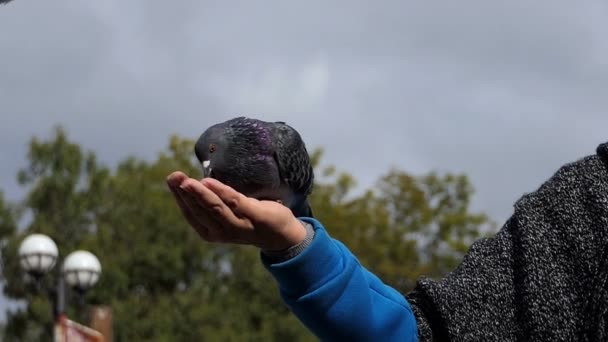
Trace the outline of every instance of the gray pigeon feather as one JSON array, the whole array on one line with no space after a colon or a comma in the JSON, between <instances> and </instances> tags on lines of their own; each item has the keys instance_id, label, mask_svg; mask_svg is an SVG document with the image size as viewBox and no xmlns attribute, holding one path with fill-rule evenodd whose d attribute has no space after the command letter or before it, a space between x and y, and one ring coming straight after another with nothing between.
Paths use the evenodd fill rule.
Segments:
<instances>
[{"instance_id":1,"label":"gray pigeon feather","mask_svg":"<svg viewBox=\"0 0 608 342\"><path fill-rule=\"evenodd\" d=\"M314 217L307 198L312 192L314 180L314 173L306 147L299 133L284 122L270 122L244 117L238 117L213 125L204 131L195 144L195 154L203 169L203 176L215 178L248 196L263 200L281 201L285 205L298 217Z\"/></svg>"}]
</instances>

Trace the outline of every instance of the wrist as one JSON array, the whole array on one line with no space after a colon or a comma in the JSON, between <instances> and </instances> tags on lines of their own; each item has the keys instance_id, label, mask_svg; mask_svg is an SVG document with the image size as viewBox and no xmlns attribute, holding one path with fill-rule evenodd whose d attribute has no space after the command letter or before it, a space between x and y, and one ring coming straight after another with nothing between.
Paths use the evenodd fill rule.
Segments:
<instances>
[{"instance_id":1,"label":"wrist","mask_svg":"<svg viewBox=\"0 0 608 342\"><path fill-rule=\"evenodd\" d=\"M278 237L275 238L266 245L264 246L260 246L263 251L271 252L278 252L283 251L298 245L306 239L307 235L307 230L303 222L302 222L295 217L293 219L281 232Z\"/></svg>"},{"instance_id":2,"label":"wrist","mask_svg":"<svg viewBox=\"0 0 608 342\"><path fill-rule=\"evenodd\" d=\"M264 256L268 262L273 263L279 263L284 262L293 258L297 256L306 250L313 241L315 235L315 231L313 227L310 223L299 221L305 226L306 234L305 239L295 245L289 247L285 249L275 251L262 249L261 251Z\"/></svg>"}]
</instances>

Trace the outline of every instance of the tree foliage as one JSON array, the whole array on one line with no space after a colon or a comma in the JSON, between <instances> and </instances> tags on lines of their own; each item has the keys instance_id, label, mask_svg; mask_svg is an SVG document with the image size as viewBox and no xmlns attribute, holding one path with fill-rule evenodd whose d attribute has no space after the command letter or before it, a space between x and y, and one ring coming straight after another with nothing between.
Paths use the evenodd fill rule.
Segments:
<instances>
[{"instance_id":1,"label":"tree foliage","mask_svg":"<svg viewBox=\"0 0 608 342\"><path fill-rule=\"evenodd\" d=\"M181 216L165 184L165 177L174 170L182 170L191 175L201 175L192 152L193 141L172 136L166 149L153 162L131 156L113 168L101 165L92 151L84 151L77 143L70 141L62 128L57 126L51 139L42 141L35 137L30 142L27 167L19 171L18 180L28 193L21 203L9 204L0 197L0 246L5 296L26 302L24 309L8 312L4 341L49 341L52 316L50 303L20 269L16 255L19 244L28 233L41 232L53 238L60 248L60 258L77 249L86 249L96 254L102 263L103 273L99 283L85 295L87 303L111 305L114 317L114 340L119 341L285 341L311 341L315 340L281 302L275 282L261 265L258 251L252 247L210 244L201 241ZM451 270L461 259L470 244L491 221L484 215L471 213L469 206L473 189L465 175L431 173L419 176L395 169L389 170L374 188L357 195L355 179L347 173L338 173L332 165L321 167L322 151L316 150L311 154L317 174L317 181L311 200L315 214L333 236L346 244L367 268L404 293L410 290L419 276L441 277ZM68 314L74 320L85 321L84 308L76 304L75 295L70 293ZM22 212L31 218L23 228L15 229ZM53 277L46 277L48 287Z\"/></svg>"}]
</instances>

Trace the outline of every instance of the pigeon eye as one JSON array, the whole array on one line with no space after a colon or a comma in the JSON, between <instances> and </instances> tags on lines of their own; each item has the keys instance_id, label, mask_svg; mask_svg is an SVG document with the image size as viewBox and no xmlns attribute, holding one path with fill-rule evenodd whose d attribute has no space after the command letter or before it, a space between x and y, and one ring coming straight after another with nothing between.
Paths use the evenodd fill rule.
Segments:
<instances>
[{"instance_id":1,"label":"pigeon eye","mask_svg":"<svg viewBox=\"0 0 608 342\"><path fill-rule=\"evenodd\" d=\"M215 144L211 144L209 147L209 153L211 153L215 152L216 148L216 145Z\"/></svg>"}]
</instances>

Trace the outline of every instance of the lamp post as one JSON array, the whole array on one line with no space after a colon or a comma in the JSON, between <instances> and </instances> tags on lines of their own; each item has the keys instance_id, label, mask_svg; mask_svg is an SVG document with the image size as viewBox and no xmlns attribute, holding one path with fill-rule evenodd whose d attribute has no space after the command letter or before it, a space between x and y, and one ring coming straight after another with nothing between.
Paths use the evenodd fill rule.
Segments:
<instances>
[{"instance_id":1,"label":"lamp post","mask_svg":"<svg viewBox=\"0 0 608 342\"><path fill-rule=\"evenodd\" d=\"M58 273L56 287L49 292L53 305L53 314L55 322L65 318L65 284L78 292L81 296L89 289L97 283L101 274L101 264L95 255L87 251L81 250L77 250L69 254L65 259ZM21 244L18 251L21 268L37 280L39 284L41 279L52 270L59 260L59 255L57 246L51 238L42 234L31 234L24 239Z\"/></svg>"}]
</instances>

